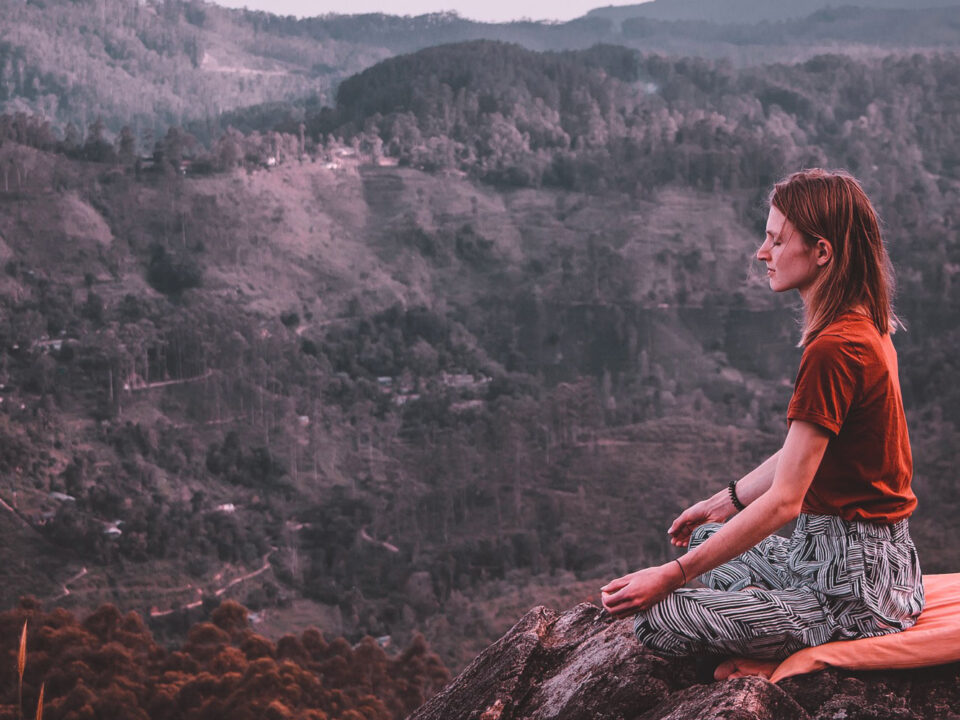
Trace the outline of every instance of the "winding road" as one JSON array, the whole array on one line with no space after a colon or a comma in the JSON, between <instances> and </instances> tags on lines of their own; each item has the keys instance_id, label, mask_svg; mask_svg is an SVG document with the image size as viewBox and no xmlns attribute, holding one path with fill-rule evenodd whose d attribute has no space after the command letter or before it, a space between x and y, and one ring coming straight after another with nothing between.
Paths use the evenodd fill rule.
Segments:
<instances>
[{"instance_id":1,"label":"winding road","mask_svg":"<svg viewBox=\"0 0 960 720\"><path fill-rule=\"evenodd\" d=\"M62 586L63 590L60 594L51 599L55 602L71 595L71 591L68 586L72 583L75 582L88 574L88 569L84 566L79 572L64 582Z\"/></svg>"},{"instance_id":2,"label":"winding road","mask_svg":"<svg viewBox=\"0 0 960 720\"><path fill-rule=\"evenodd\" d=\"M269 556L276 550L271 548L271 551L264 555L262 566L258 569L237 577L218 589L212 594L216 597L221 597L232 587L240 583L266 572L271 566ZM150 617L155 618L168 616L176 612L183 610L193 609L202 606L203 598L178 607L164 610L160 610L155 607L150 609ZM201 588L195 588L197 592L202 594Z\"/></svg>"}]
</instances>

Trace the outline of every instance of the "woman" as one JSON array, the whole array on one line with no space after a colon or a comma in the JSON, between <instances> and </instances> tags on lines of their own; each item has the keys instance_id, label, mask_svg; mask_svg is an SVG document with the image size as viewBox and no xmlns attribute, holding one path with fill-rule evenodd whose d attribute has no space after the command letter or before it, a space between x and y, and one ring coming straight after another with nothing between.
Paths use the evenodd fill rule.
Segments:
<instances>
[{"instance_id":1,"label":"woman","mask_svg":"<svg viewBox=\"0 0 960 720\"><path fill-rule=\"evenodd\" d=\"M803 355L787 413L788 431L782 448L749 474L683 512L667 530L675 546L690 546L684 557L615 579L602 588L603 607L616 616L636 615L634 626L639 642L656 652L673 655L702 654L781 659L802 648L834 640L880 635L912 627L924 604L922 576L906 521L917 503L911 488L912 459L900 392L896 354L890 337L900 323L891 310L893 277L874 209L857 181L846 173L811 170L793 174L773 188L764 240L756 257L766 264L770 287L777 293L797 289L804 304ZM789 540L771 533L797 517L797 527ZM717 678L739 674L737 665L728 661L717 669ZM697 575L707 588L679 589Z\"/></svg>"}]
</instances>

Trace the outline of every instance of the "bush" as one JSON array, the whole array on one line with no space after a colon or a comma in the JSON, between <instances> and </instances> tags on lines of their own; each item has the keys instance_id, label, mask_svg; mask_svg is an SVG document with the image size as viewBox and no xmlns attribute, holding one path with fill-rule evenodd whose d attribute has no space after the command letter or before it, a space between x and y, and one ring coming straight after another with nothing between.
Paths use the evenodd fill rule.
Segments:
<instances>
[{"instance_id":1,"label":"bush","mask_svg":"<svg viewBox=\"0 0 960 720\"><path fill-rule=\"evenodd\" d=\"M170 253L162 245L154 245L151 249L151 258L148 265L147 280L151 286L160 292L169 295L178 295L185 290L202 286L203 273L202 268L192 260L178 257Z\"/></svg>"}]
</instances>

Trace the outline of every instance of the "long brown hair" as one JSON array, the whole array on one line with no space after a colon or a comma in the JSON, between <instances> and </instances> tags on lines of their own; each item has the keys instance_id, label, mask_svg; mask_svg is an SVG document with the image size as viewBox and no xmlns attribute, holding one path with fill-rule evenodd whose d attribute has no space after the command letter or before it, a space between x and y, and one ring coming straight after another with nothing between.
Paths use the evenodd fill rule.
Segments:
<instances>
[{"instance_id":1,"label":"long brown hair","mask_svg":"<svg viewBox=\"0 0 960 720\"><path fill-rule=\"evenodd\" d=\"M859 182L847 172L811 169L793 173L775 185L768 201L784 214L801 234L808 247L815 245L819 239L826 239L834 249L832 259L820 272L808 296L804 313L801 346L806 345L843 312L862 305L882 336L904 326L893 311L892 300L895 288L894 272L882 238L878 216Z\"/></svg>"}]
</instances>

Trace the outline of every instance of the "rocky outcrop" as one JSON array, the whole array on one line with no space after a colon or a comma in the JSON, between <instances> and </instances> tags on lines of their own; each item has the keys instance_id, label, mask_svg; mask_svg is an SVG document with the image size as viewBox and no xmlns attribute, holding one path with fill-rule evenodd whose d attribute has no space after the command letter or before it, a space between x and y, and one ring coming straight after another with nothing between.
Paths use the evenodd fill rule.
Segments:
<instances>
[{"instance_id":1,"label":"rocky outcrop","mask_svg":"<svg viewBox=\"0 0 960 720\"><path fill-rule=\"evenodd\" d=\"M925 720L929 718L960 720L960 663L915 671L855 673L832 670L787 680L777 685L756 676L698 685L693 659L662 659L644 650L634 640L630 620L613 620L595 605L582 604L562 614L540 606L530 611L504 636L488 648L444 690L410 716L409 720L868 720Z\"/></svg>"}]
</instances>

